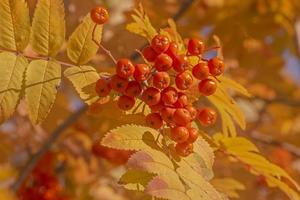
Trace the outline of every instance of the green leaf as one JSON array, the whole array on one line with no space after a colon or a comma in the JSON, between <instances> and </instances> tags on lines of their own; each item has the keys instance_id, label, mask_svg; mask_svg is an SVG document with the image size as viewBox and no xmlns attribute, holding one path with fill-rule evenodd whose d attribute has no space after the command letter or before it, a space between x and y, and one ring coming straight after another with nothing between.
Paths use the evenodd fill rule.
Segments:
<instances>
[{"instance_id":1,"label":"green leaf","mask_svg":"<svg viewBox=\"0 0 300 200\"><path fill-rule=\"evenodd\" d=\"M123 174L119 181L119 185L120 184L127 189L130 190L140 191L144 191L144 190L148 183L152 180L154 175L150 173L144 171L138 170L129 170L124 174Z\"/></svg>"},{"instance_id":2,"label":"green leaf","mask_svg":"<svg viewBox=\"0 0 300 200\"><path fill-rule=\"evenodd\" d=\"M71 81L76 90L82 99L89 105L97 101L99 98L96 92L95 91L95 84L98 79L99 79L99 75L95 69L93 67L89 66L75 66L73 67L67 68L64 72L64 76Z\"/></svg>"},{"instance_id":3,"label":"green leaf","mask_svg":"<svg viewBox=\"0 0 300 200\"><path fill-rule=\"evenodd\" d=\"M78 65L81 65L85 64L90 61L91 58L96 54L98 50L98 46L97 45L92 39L93 39L93 35L92 35L95 24L91 19L89 13L84 19L83 21L76 29L70 37L68 42L67 49L67 54L70 60ZM94 34L95 38L94 39L99 43L101 42L103 25L98 25L96 29Z\"/></svg>"},{"instance_id":4,"label":"green leaf","mask_svg":"<svg viewBox=\"0 0 300 200\"><path fill-rule=\"evenodd\" d=\"M57 87L59 86L61 79L61 65L54 61L36 60L30 63L26 72L26 79L25 98L28 105L29 113L30 118L33 123L37 124L43 121L49 113L51 108L54 103L56 97L57 91Z\"/></svg>"},{"instance_id":5,"label":"green leaf","mask_svg":"<svg viewBox=\"0 0 300 200\"><path fill-rule=\"evenodd\" d=\"M110 131L105 136L102 140L102 145L112 148L116 149L129 150L147 150L152 148L157 149L158 147L157 143L155 140L159 134L157 130L147 127L135 125L125 125L120 127L119 127Z\"/></svg>"},{"instance_id":6,"label":"green leaf","mask_svg":"<svg viewBox=\"0 0 300 200\"><path fill-rule=\"evenodd\" d=\"M0 41L0 47L10 50L16 51L20 51L24 50L27 45L28 45L30 32L30 23L29 10L27 4L25 0L1 0L0 3Z\"/></svg>"},{"instance_id":7,"label":"green leaf","mask_svg":"<svg viewBox=\"0 0 300 200\"><path fill-rule=\"evenodd\" d=\"M32 24L31 40L31 44L34 50L38 53L44 56L50 56L54 57L59 51L62 45L65 40L65 20L64 5L62 0L39 0L36 7Z\"/></svg>"},{"instance_id":8,"label":"green leaf","mask_svg":"<svg viewBox=\"0 0 300 200\"><path fill-rule=\"evenodd\" d=\"M238 181L232 178L216 178L211 181L212 184L218 191L223 193L227 195L228 197L233 198L239 198L238 190L244 190L246 189L244 185Z\"/></svg>"},{"instance_id":9,"label":"green leaf","mask_svg":"<svg viewBox=\"0 0 300 200\"><path fill-rule=\"evenodd\" d=\"M28 65L28 61L22 56L17 56L12 53L4 52L0 54L0 72L1 70L0 80L0 124L9 118L15 110L19 102L21 94L24 74L25 70Z\"/></svg>"}]
</instances>

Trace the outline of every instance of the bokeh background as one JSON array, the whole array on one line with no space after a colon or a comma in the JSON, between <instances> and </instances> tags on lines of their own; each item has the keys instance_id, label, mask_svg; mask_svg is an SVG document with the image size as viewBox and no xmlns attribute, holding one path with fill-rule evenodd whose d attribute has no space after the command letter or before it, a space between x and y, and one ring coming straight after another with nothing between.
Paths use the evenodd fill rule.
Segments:
<instances>
[{"instance_id":1,"label":"bokeh background","mask_svg":"<svg viewBox=\"0 0 300 200\"><path fill-rule=\"evenodd\" d=\"M142 38L126 31L126 25L130 20L130 14L140 1L155 27L159 28L165 26L167 19L175 16L179 33L184 37L199 36L211 46L215 45L213 34L220 38L226 66L226 75L241 83L254 95L250 100L240 96L235 97L245 114L247 122L247 127L246 131L239 130L239 134L249 138L255 143L266 157L279 165L287 171L299 182L300 178L300 0L292 0L174 0L65 0L67 32L67 38L87 13L96 5L102 5L109 9L111 18L104 30L103 45L109 49L116 58L129 57L135 54L135 50L140 48L147 42ZM114 105L102 106L98 105L97 111L90 109L65 131L51 149L50 153L54 160L55 174L58 178L62 191L69 199L88 200L125 200L145 199L142 195L123 190L117 183L118 178L124 169L99 158L91 153L91 145L110 128L132 120L124 117L116 118L110 115L115 109ZM0 181L1 192L13 184L17 175L35 152L39 150L55 129L83 105L69 82L65 79L60 87L56 102L50 114L42 125L34 126L29 122L25 105L22 101L17 111L11 119L0 127ZM241 166L230 163L226 160L219 157L215 165L215 177L222 177L232 176L244 184L247 189L240 192L240 199L247 200L282 200L286 198L280 191L267 188L262 178L249 175ZM92 62L98 71L113 71L113 65L105 55L99 52ZM37 0L28 0L32 14ZM66 60L65 45L59 56L61 60ZM180 10L184 12L177 16ZM41 163L41 167L47 163Z\"/></svg>"}]
</instances>

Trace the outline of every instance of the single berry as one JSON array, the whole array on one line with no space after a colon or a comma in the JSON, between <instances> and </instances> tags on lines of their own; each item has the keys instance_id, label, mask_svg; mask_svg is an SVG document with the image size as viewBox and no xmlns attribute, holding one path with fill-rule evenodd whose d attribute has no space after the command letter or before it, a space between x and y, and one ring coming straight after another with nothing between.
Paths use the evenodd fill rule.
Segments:
<instances>
[{"instance_id":1,"label":"single berry","mask_svg":"<svg viewBox=\"0 0 300 200\"><path fill-rule=\"evenodd\" d=\"M168 49L165 53L166 54L172 58L172 59L175 58L178 53L178 46L175 42L171 42Z\"/></svg>"},{"instance_id":2,"label":"single berry","mask_svg":"<svg viewBox=\"0 0 300 200\"><path fill-rule=\"evenodd\" d=\"M195 56L203 54L204 50L205 50L205 46L203 42L200 40L196 38L195 38L188 40L188 51L190 54Z\"/></svg>"},{"instance_id":3,"label":"single berry","mask_svg":"<svg viewBox=\"0 0 300 200\"><path fill-rule=\"evenodd\" d=\"M128 59L121 59L117 62L117 66L116 71L117 75L123 78L128 78L134 74L135 68L131 61Z\"/></svg>"},{"instance_id":4,"label":"single berry","mask_svg":"<svg viewBox=\"0 0 300 200\"><path fill-rule=\"evenodd\" d=\"M158 55L154 49L150 46L145 47L142 51L142 53L146 60L150 62L154 62L156 58Z\"/></svg>"},{"instance_id":5,"label":"single berry","mask_svg":"<svg viewBox=\"0 0 300 200\"><path fill-rule=\"evenodd\" d=\"M193 153L193 144L191 143L186 142L182 143L177 143L175 147L176 152L179 156L186 157L192 153Z\"/></svg>"},{"instance_id":6,"label":"single berry","mask_svg":"<svg viewBox=\"0 0 300 200\"><path fill-rule=\"evenodd\" d=\"M186 142L191 143L193 143L198 139L199 135L198 130L194 128L190 127L189 129L188 127L189 135L189 136Z\"/></svg>"},{"instance_id":7,"label":"single berry","mask_svg":"<svg viewBox=\"0 0 300 200\"><path fill-rule=\"evenodd\" d=\"M194 66L192 70L192 73L195 78L199 80L202 80L207 79L210 73L209 67L203 62L200 62L200 63Z\"/></svg>"},{"instance_id":8,"label":"single berry","mask_svg":"<svg viewBox=\"0 0 300 200\"><path fill-rule=\"evenodd\" d=\"M111 78L110 85L112 89L120 93L124 93L128 85L128 80L120 77L117 75L113 75Z\"/></svg>"},{"instance_id":9,"label":"single berry","mask_svg":"<svg viewBox=\"0 0 300 200\"><path fill-rule=\"evenodd\" d=\"M168 73L166 72L158 72L154 74L153 79L153 86L159 89L163 89L169 86L170 82L170 77Z\"/></svg>"},{"instance_id":10,"label":"single berry","mask_svg":"<svg viewBox=\"0 0 300 200\"><path fill-rule=\"evenodd\" d=\"M174 141L178 143L181 143L186 141L189 137L189 131L186 127L182 126L177 126L173 128L171 128L170 134L170 138Z\"/></svg>"},{"instance_id":11,"label":"single berry","mask_svg":"<svg viewBox=\"0 0 300 200\"><path fill-rule=\"evenodd\" d=\"M192 121L193 120L196 119L198 113L196 108L191 105L189 105L185 107L189 112L191 116Z\"/></svg>"},{"instance_id":12,"label":"single berry","mask_svg":"<svg viewBox=\"0 0 300 200\"><path fill-rule=\"evenodd\" d=\"M117 103L119 108L122 110L130 110L135 104L135 99L133 97L125 96L127 95L123 95L121 96L120 96Z\"/></svg>"},{"instance_id":13,"label":"single berry","mask_svg":"<svg viewBox=\"0 0 300 200\"><path fill-rule=\"evenodd\" d=\"M173 68L176 72L180 73L188 69L190 64L189 63L188 57L184 55L177 55L177 56L173 58Z\"/></svg>"},{"instance_id":14,"label":"single berry","mask_svg":"<svg viewBox=\"0 0 300 200\"><path fill-rule=\"evenodd\" d=\"M160 113L162 118L167 124L172 125L174 124L173 118L174 120L174 114L176 110L176 109L168 107L164 107L161 111Z\"/></svg>"},{"instance_id":15,"label":"single berry","mask_svg":"<svg viewBox=\"0 0 300 200\"><path fill-rule=\"evenodd\" d=\"M199 121L202 126L208 126L212 125L216 123L217 115L216 111L214 109L207 107L205 108L204 108L198 111L198 115L197 117Z\"/></svg>"},{"instance_id":16,"label":"single berry","mask_svg":"<svg viewBox=\"0 0 300 200\"><path fill-rule=\"evenodd\" d=\"M146 118L146 124L151 127L155 129L158 129L162 127L163 123L163 121L161 117L158 113L151 113L147 115Z\"/></svg>"},{"instance_id":17,"label":"single berry","mask_svg":"<svg viewBox=\"0 0 300 200\"><path fill-rule=\"evenodd\" d=\"M174 114L174 122L178 125L182 126L186 126L187 124L191 122L191 116L188 110L184 108L180 108L176 109L176 110Z\"/></svg>"},{"instance_id":18,"label":"single berry","mask_svg":"<svg viewBox=\"0 0 300 200\"><path fill-rule=\"evenodd\" d=\"M212 79L205 79L201 81L200 80L198 87L200 93L205 96L209 96L215 93L216 89L217 89L217 85L216 81L215 81Z\"/></svg>"},{"instance_id":19,"label":"single berry","mask_svg":"<svg viewBox=\"0 0 300 200\"><path fill-rule=\"evenodd\" d=\"M224 73L224 69L225 67L224 62L220 59L216 57L214 58L213 58L208 61L208 65L210 73L213 76L218 76Z\"/></svg>"},{"instance_id":20,"label":"single berry","mask_svg":"<svg viewBox=\"0 0 300 200\"><path fill-rule=\"evenodd\" d=\"M170 44L169 39L165 36L161 35L157 35L152 39L151 43L151 47L156 51L156 53L160 54L166 51L167 50L168 50Z\"/></svg>"},{"instance_id":21,"label":"single berry","mask_svg":"<svg viewBox=\"0 0 300 200\"><path fill-rule=\"evenodd\" d=\"M172 68L172 65L173 61L171 57L166 54L163 53L158 56L157 57L155 61L154 66L157 70L158 71L167 71Z\"/></svg>"},{"instance_id":22,"label":"single berry","mask_svg":"<svg viewBox=\"0 0 300 200\"><path fill-rule=\"evenodd\" d=\"M148 65L144 64L139 64L135 65L135 70L133 75L135 80L139 82L144 81L148 79L150 75L150 69Z\"/></svg>"},{"instance_id":23,"label":"single berry","mask_svg":"<svg viewBox=\"0 0 300 200\"><path fill-rule=\"evenodd\" d=\"M176 76L175 81L177 88L181 90L185 90L189 89L192 86L193 82L193 78L191 74L187 71L185 71L181 73Z\"/></svg>"},{"instance_id":24,"label":"single berry","mask_svg":"<svg viewBox=\"0 0 300 200\"><path fill-rule=\"evenodd\" d=\"M140 83L136 81L130 81L128 84L128 85L125 91L125 94L132 97L135 97L141 94L142 91Z\"/></svg>"},{"instance_id":25,"label":"single berry","mask_svg":"<svg viewBox=\"0 0 300 200\"><path fill-rule=\"evenodd\" d=\"M108 78L100 78L96 83L95 89L97 94L101 97L105 97L105 96L109 95L109 94L111 90L110 82Z\"/></svg>"},{"instance_id":26,"label":"single berry","mask_svg":"<svg viewBox=\"0 0 300 200\"><path fill-rule=\"evenodd\" d=\"M162 91L161 96L162 102L166 105L173 105L178 99L178 94L177 90L173 87L168 87Z\"/></svg>"},{"instance_id":27,"label":"single berry","mask_svg":"<svg viewBox=\"0 0 300 200\"><path fill-rule=\"evenodd\" d=\"M93 8L90 13L91 18L93 21L95 23L101 25L99 24L103 24L107 22L109 18L109 16L108 11L104 8L99 6L94 8Z\"/></svg>"},{"instance_id":28,"label":"single berry","mask_svg":"<svg viewBox=\"0 0 300 200\"><path fill-rule=\"evenodd\" d=\"M154 112L152 113L156 112L160 112L165 106L162 102L161 100L160 102L154 105L150 106L149 106L151 110L151 112Z\"/></svg>"},{"instance_id":29,"label":"single berry","mask_svg":"<svg viewBox=\"0 0 300 200\"><path fill-rule=\"evenodd\" d=\"M142 99L147 105L152 106L158 104L160 102L161 96L160 92L157 88L151 87L148 88L144 91L142 95Z\"/></svg>"},{"instance_id":30,"label":"single berry","mask_svg":"<svg viewBox=\"0 0 300 200\"><path fill-rule=\"evenodd\" d=\"M177 108L182 108L188 105L188 98L184 93L180 92L178 94L178 99L175 103L174 106Z\"/></svg>"}]
</instances>

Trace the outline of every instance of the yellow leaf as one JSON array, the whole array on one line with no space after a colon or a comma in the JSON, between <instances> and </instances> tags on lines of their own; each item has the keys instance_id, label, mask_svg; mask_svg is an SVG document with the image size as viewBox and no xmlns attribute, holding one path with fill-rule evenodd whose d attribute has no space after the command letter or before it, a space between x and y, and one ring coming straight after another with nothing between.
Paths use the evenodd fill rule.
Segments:
<instances>
[{"instance_id":1,"label":"yellow leaf","mask_svg":"<svg viewBox=\"0 0 300 200\"><path fill-rule=\"evenodd\" d=\"M84 19L83 21L76 29L72 34L69 39L67 47L67 53L70 60L78 65L82 65L85 64L90 61L91 58L97 53L98 49L98 47L92 39L93 39L93 35L92 35L95 23L91 20L89 13ZM99 43L101 42L103 25L98 25L96 29L94 34L95 38L94 39Z\"/></svg>"},{"instance_id":2,"label":"yellow leaf","mask_svg":"<svg viewBox=\"0 0 300 200\"><path fill-rule=\"evenodd\" d=\"M25 85L26 85L25 92L25 98L28 105L29 113L30 118L33 123L37 124L43 121L49 113L51 108L54 103L56 97L57 91L57 87L59 86L61 79L61 65L54 61L36 60L30 63L26 72L26 76Z\"/></svg>"},{"instance_id":3,"label":"yellow leaf","mask_svg":"<svg viewBox=\"0 0 300 200\"><path fill-rule=\"evenodd\" d=\"M99 98L96 92L95 91L95 84L98 79L99 79L99 75L95 69L93 67L89 66L74 66L76 67L71 67L66 69L64 72L64 76L70 80L78 93L83 100L89 105L97 101Z\"/></svg>"},{"instance_id":4,"label":"yellow leaf","mask_svg":"<svg viewBox=\"0 0 300 200\"><path fill-rule=\"evenodd\" d=\"M13 192L8 189L4 188L0 188L0 200L17 200L17 199L14 194Z\"/></svg>"},{"instance_id":5,"label":"yellow leaf","mask_svg":"<svg viewBox=\"0 0 300 200\"><path fill-rule=\"evenodd\" d=\"M296 189L296 190L300 191L300 188L297 182L290 177L285 171L278 166L272 163L265 158L261 155L260 155L258 150L255 145L246 139L241 137L226 137L221 134L217 134L214 138L215 142L219 145L219 149L224 152L224 153L235 161L239 162L246 166L249 172L257 176L261 176L265 177L267 182L270 187L278 187L288 194L293 196L293 193L297 193L291 188L292 187ZM285 184L285 180L289 181L291 185L290 187Z\"/></svg>"},{"instance_id":6,"label":"yellow leaf","mask_svg":"<svg viewBox=\"0 0 300 200\"><path fill-rule=\"evenodd\" d=\"M135 125L126 125L119 127L110 131L105 136L102 140L102 145L112 148L116 149L131 150L145 150L153 148L158 148L158 146L155 140L159 134L157 130L147 127Z\"/></svg>"},{"instance_id":7,"label":"yellow leaf","mask_svg":"<svg viewBox=\"0 0 300 200\"><path fill-rule=\"evenodd\" d=\"M153 37L158 33L152 25L149 18L146 14L143 8L142 4L140 4L138 9L135 9L133 14L130 16L133 18L134 22L131 23L126 26L126 29L131 32L146 38L149 41L151 41Z\"/></svg>"},{"instance_id":8,"label":"yellow leaf","mask_svg":"<svg viewBox=\"0 0 300 200\"><path fill-rule=\"evenodd\" d=\"M165 181L164 179L158 176L153 179L153 180L149 182L145 191L148 194L155 197L160 198L172 200L191 200L184 191L181 191L175 188L173 188L169 185Z\"/></svg>"},{"instance_id":9,"label":"yellow leaf","mask_svg":"<svg viewBox=\"0 0 300 200\"><path fill-rule=\"evenodd\" d=\"M238 181L232 178L216 178L211 181L212 184L218 191L223 193L227 195L228 197L233 198L239 198L239 194L238 194L237 190L244 190L246 189L244 185Z\"/></svg>"},{"instance_id":10,"label":"yellow leaf","mask_svg":"<svg viewBox=\"0 0 300 200\"><path fill-rule=\"evenodd\" d=\"M0 69L1 73L0 78L0 124L6 120L12 115L15 110L17 105L19 102L22 89L23 79L24 73L28 64L27 60L21 56L17 56L12 53L2 52L4 53L0 53Z\"/></svg>"},{"instance_id":11,"label":"yellow leaf","mask_svg":"<svg viewBox=\"0 0 300 200\"><path fill-rule=\"evenodd\" d=\"M62 0L39 0L36 7L32 24L31 40L31 44L34 50L38 53L44 56L50 56L54 57L59 51L65 39L65 20L64 5Z\"/></svg>"},{"instance_id":12,"label":"yellow leaf","mask_svg":"<svg viewBox=\"0 0 300 200\"><path fill-rule=\"evenodd\" d=\"M30 23L29 10L27 4L25 0L0 0L0 25L1 23L0 30L0 47L10 50L17 51L22 51L27 45L29 41L30 29Z\"/></svg>"},{"instance_id":13,"label":"yellow leaf","mask_svg":"<svg viewBox=\"0 0 300 200\"><path fill-rule=\"evenodd\" d=\"M119 181L119 185L120 184L125 188L128 190L143 191L147 185L153 178L154 175L150 173L144 171L138 170L129 170L124 174L123 174Z\"/></svg>"},{"instance_id":14,"label":"yellow leaf","mask_svg":"<svg viewBox=\"0 0 300 200\"><path fill-rule=\"evenodd\" d=\"M219 79L221 82L220 87L224 88L225 89L231 89L238 93L247 97L251 97L252 96L248 91L247 89L242 86L242 85L231 79L225 76L220 76Z\"/></svg>"}]
</instances>

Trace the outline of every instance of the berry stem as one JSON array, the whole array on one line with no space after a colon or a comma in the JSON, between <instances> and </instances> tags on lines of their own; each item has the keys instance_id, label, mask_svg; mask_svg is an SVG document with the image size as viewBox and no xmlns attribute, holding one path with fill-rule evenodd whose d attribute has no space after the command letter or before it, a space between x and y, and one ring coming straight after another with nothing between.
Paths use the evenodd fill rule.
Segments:
<instances>
[{"instance_id":1,"label":"berry stem","mask_svg":"<svg viewBox=\"0 0 300 200\"><path fill-rule=\"evenodd\" d=\"M110 57L110 59L115 63L113 64L117 64L117 62L113 55L112 55L111 51L110 51L107 49L99 42L95 39L95 32L98 25L96 24L95 23L92 34L92 39L95 44L108 56Z\"/></svg>"},{"instance_id":2,"label":"berry stem","mask_svg":"<svg viewBox=\"0 0 300 200\"><path fill-rule=\"evenodd\" d=\"M207 52L220 49L222 47L220 46L214 46L207 48L203 51L206 52Z\"/></svg>"}]
</instances>

